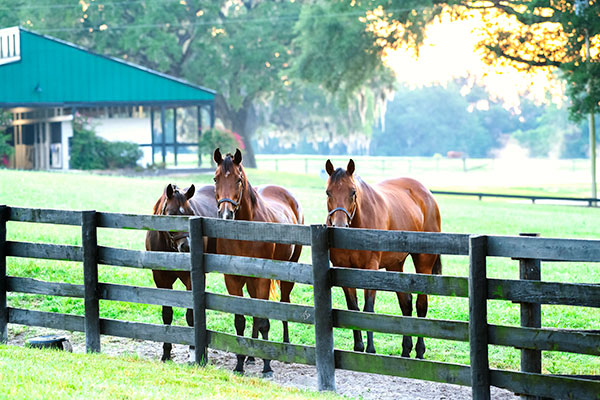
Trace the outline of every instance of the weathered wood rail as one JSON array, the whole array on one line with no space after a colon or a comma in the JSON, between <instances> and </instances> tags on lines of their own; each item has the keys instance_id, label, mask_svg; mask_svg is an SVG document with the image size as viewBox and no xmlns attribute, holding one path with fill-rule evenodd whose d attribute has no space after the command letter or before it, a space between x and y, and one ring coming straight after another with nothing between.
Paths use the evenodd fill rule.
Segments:
<instances>
[{"instance_id":1,"label":"weathered wood rail","mask_svg":"<svg viewBox=\"0 0 600 400\"><path fill-rule=\"evenodd\" d=\"M558 351L600 356L600 334L596 331L578 331L543 328L527 319L522 322L523 327L496 325L487 323L486 304L488 300L505 300L522 303L525 310L533 304L563 304L577 306L600 307L600 285L544 282L530 272L521 274L521 280L491 279L486 276L486 257L508 257L520 259L525 269L538 265L540 260L600 262L600 241L526 237L472 236L461 234L381 231L256 223L210 219L32 209L0 206L0 341L7 341L7 323L28 325L85 332L88 351L100 351L100 334L191 345L195 345L196 361L205 363L207 347L258 357L317 366L319 389L335 390L334 370L338 368L471 386L475 399L490 399L490 384L525 395L559 398L600 398L600 382L575 377L542 375L537 363L541 363L540 351ZM427 319L332 309L331 290L334 286L413 292L469 298L469 322ZM334 348L334 328L358 329L468 342L472 351L470 365L457 364L360 353ZM332 267L329 262L329 248L463 255L469 258L469 277L438 276L380 271L356 270ZM205 273L225 273L277 279L314 285L314 306L288 304L210 293L205 290ZM206 329L206 309L315 325L315 346L278 343L212 331ZM146 252L97 246L95 231L99 228L191 231L191 253ZM202 236L296 244L312 247L312 264L293 263L204 253ZM194 310L195 327L169 326L99 318L99 300L120 301L190 308ZM98 264L150 269L186 270L192 272L192 291L188 292L98 282ZM6 257L82 261L84 270L84 285L40 281L30 277L13 277L6 274ZM76 246L6 241L6 221L49 223L82 226L82 246ZM6 295L11 292L84 298L86 315L69 315L8 307ZM522 373L489 368L487 348L489 344L520 348L523 353Z\"/></svg>"}]
</instances>

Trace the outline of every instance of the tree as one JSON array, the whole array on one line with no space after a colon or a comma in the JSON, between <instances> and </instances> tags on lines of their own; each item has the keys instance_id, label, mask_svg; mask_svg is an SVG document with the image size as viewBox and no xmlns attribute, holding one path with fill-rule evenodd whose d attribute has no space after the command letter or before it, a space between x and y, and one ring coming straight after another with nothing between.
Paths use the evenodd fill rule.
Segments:
<instances>
[{"instance_id":1,"label":"tree","mask_svg":"<svg viewBox=\"0 0 600 400\"><path fill-rule=\"evenodd\" d=\"M264 112L287 104L293 110L294 101L303 101L303 97L291 92L302 88L306 77L292 71L292 60L311 49L305 43L293 41L304 32L304 23L311 18L300 16L311 14L311 9L319 7L319 2L242 0L224 1L193 0L179 1L154 1L144 2L137 0L106 4L82 1L77 4L64 0L51 4L38 4L33 0L0 0L0 8L11 8L10 15L3 15L0 20L3 25L18 24L80 44L100 53L123 58L162 72L182 77L192 82L216 89L216 115L228 129L241 134L246 146L245 163L250 166L255 165L251 140L261 124L278 122L269 120ZM376 108L364 106L376 91L365 87L370 81L361 80L346 86L353 88L344 99L343 107L350 105L358 110L360 126L368 126L366 114ZM333 106L339 102L337 97L329 96L327 104L334 114L341 114ZM314 45L318 47L331 37L313 35ZM339 61L342 66L356 55L347 52ZM354 34L362 35L365 28L351 24ZM317 35L332 35L337 38L332 31L320 30ZM354 114L349 117L346 126L352 126ZM356 36L343 36L346 42L354 40ZM379 68L381 59L369 65ZM311 90L321 91L323 86L315 85ZM294 29L297 22L302 26Z\"/></svg>"},{"instance_id":2,"label":"tree","mask_svg":"<svg viewBox=\"0 0 600 400\"><path fill-rule=\"evenodd\" d=\"M434 86L413 90L406 87L399 88L394 99L388 106L388 110L386 114L385 131L377 131L374 135L371 145L371 154L395 156L399 155L408 156L432 156L436 153L445 154L449 151L460 151L472 157L486 157L490 150L498 146L499 136L495 136L483 127L480 117L480 113L471 107L467 99L460 94L459 87L451 83L447 89L441 86Z\"/></svg>"}]
</instances>

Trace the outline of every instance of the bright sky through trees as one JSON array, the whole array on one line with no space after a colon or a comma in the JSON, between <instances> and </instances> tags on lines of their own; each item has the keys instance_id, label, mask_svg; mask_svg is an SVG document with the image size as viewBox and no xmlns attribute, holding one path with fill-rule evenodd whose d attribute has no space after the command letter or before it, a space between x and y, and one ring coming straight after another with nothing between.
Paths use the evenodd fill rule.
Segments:
<instances>
[{"instance_id":1,"label":"bright sky through trees","mask_svg":"<svg viewBox=\"0 0 600 400\"><path fill-rule=\"evenodd\" d=\"M485 64L482 60L482 56L476 49L476 44L484 38L484 21L479 17L474 16L463 20L454 20L448 13L444 13L440 19L429 26L426 32L426 38L416 57L414 50L405 47L387 52L386 61L396 72L399 81L414 87L432 84L442 84L454 78L468 76L486 86L491 94L503 100L508 107L518 107L521 97L526 95L538 102L545 101L550 93L554 102L560 104L564 98L564 81L555 78L549 70L537 70L533 72L518 71L511 66L498 64L491 66Z\"/></svg>"}]
</instances>

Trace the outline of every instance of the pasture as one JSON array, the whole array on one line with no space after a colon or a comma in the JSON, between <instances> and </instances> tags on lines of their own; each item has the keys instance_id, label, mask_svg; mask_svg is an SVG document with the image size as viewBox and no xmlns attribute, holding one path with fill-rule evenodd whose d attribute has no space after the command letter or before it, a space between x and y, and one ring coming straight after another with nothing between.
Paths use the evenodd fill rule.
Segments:
<instances>
[{"instance_id":1,"label":"pasture","mask_svg":"<svg viewBox=\"0 0 600 400\"><path fill-rule=\"evenodd\" d=\"M153 178L131 178L72 173L25 172L1 170L0 175L0 203L14 206L137 213L150 213L152 206L167 183L172 182L182 186L212 182L212 174ZM438 196L442 217L443 232L516 235L520 232L539 232L543 237L597 238L600 212L596 209L567 206L533 205L494 200L480 200ZM306 224L323 222L326 216L324 182L313 175L247 170L251 184L276 183L291 189L299 199L304 209ZM76 263L8 259L8 274L60 282L83 283L82 268ZM542 306L542 326L581 329L598 329L599 309L559 306ZM8 223L8 239L79 245L80 230L76 228L12 223ZM542 263L542 279L548 281L583 282L600 283L599 264L573 263ZM600 361L595 357L558 353L544 353L544 373L600 374ZM57 311L83 315L83 300L10 294L9 307L33 307L45 311ZM101 306L101 317L125 319L143 322L160 323L160 307L125 303L104 302ZM428 359L469 364L469 344L431 339L426 339ZM435 296L430 298L429 317L467 321L468 316L468 300ZM100 266L100 281L153 287L151 272ZM143 232L119 232L103 229L98 234L99 244L134 249L143 249ZM496 301L488 303L489 322L519 326L519 305ZM518 369L520 355L517 350L490 346L490 366ZM490 260L488 277L518 278L518 262L508 260ZM401 351L401 337L375 333L375 345L379 354L399 355ZM443 262L443 275L467 276L468 264L467 258L445 256ZM394 294L378 292L375 309L377 313L401 314ZM212 312L208 316L208 328L233 333L233 316ZM313 344L312 327L291 323L290 328L291 343ZM312 304L312 291L299 284L292 293L292 303ZM352 349L352 332L336 329L335 346L344 349ZM209 276L207 291L225 293L222 277ZM334 307L346 308L342 291L334 292ZM273 339L281 341L281 323L273 322L271 332ZM184 310L176 310L176 324L185 324ZM305 249L300 261L310 262L310 251ZM415 271L407 261L406 272ZM553 193L562 192L559 185ZM361 175L359 163L357 173Z\"/></svg>"},{"instance_id":2,"label":"pasture","mask_svg":"<svg viewBox=\"0 0 600 400\"><path fill-rule=\"evenodd\" d=\"M16 400L39 399L90 398L102 400L107 399L163 399L168 398L174 400L194 398L233 399L254 399L275 398L298 399L333 399L339 397L331 393L318 393L290 388L284 388L256 378L240 377L210 366L204 368L170 363L164 364L141 359L135 356L110 357L100 354L75 354L45 350L0 346L0 397Z\"/></svg>"}]
</instances>

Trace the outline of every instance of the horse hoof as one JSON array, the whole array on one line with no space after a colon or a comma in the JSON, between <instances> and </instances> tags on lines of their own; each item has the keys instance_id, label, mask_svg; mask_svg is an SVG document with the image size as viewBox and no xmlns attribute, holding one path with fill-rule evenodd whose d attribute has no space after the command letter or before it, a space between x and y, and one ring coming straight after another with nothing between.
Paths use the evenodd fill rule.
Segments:
<instances>
[{"instance_id":1,"label":"horse hoof","mask_svg":"<svg viewBox=\"0 0 600 400\"><path fill-rule=\"evenodd\" d=\"M273 378L273 371L266 371L268 372L263 372L262 374L262 378L265 379L269 379Z\"/></svg>"},{"instance_id":2,"label":"horse hoof","mask_svg":"<svg viewBox=\"0 0 600 400\"><path fill-rule=\"evenodd\" d=\"M373 347L371 348L367 347L366 352L369 353L375 354L376 352L375 348Z\"/></svg>"},{"instance_id":3,"label":"horse hoof","mask_svg":"<svg viewBox=\"0 0 600 400\"><path fill-rule=\"evenodd\" d=\"M240 376L244 376L244 372L245 371L241 370L234 369L233 372L234 375Z\"/></svg>"},{"instance_id":4,"label":"horse hoof","mask_svg":"<svg viewBox=\"0 0 600 400\"><path fill-rule=\"evenodd\" d=\"M255 363L255 358L253 357L248 357L245 362L247 366L248 365L254 365Z\"/></svg>"},{"instance_id":5,"label":"horse hoof","mask_svg":"<svg viewBox=\"0 0 600 400\"><path fill-rule=\"evenodd\" d=\"M410 358L410 352L405 352L403 351L401 355L401 357L408 358Z\"/></svg>"},{"instance_id":6,"label":"horse hoof","mask_svg":"<svg viewBox=\"0 0 600 400\"><path fill-rule=\"evenodd\" d=\"M424 359L424 354L417 354L415 358L418 359Z\"/></svg>"}]
</instances>

